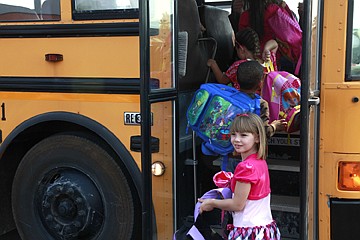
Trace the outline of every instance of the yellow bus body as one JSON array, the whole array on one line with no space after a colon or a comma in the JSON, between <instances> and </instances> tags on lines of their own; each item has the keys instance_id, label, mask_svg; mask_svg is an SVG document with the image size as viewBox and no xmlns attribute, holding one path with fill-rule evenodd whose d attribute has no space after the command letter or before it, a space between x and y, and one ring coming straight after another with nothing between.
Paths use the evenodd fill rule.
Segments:
<instances>
[{"instance_id":1,"label":"yellow bus body","mask_svg":"<svg viewBox=\"0 0 360 240\"><path fill-rule=\"evenodd\" d=\"M92 79L107 79L116 78L129 79L140 78L140 68L139 36L91 36L77 37L66 37L0 38L0 50L2 54L0 61L0 77L14 77L14 82L23 77L42 78L61 78L71 82L70 78L86 78L92 85ZM129 112L140 113L140 94L107 94L105 89L103 93L77 93L74 85L74 93L68 92L59 92L17 91L0 91L0 101L5 107L6 119L0 120L0 127L3 141L20 125L30 119L43 114L55 112L74 113L88 118L98 123L108 131L115 135L131 154L139 169L141 169L141 153L130 150L130 136L140 136L140 124L134 125L125 125L124 113ZM166 167L164 175L152 178L153 192L153 201L155 212L158 239L172 239L173 231L173 201L172 174L173 154L172 150L173 134L173 128L172 105L168 103L159 103L152 106L153 119L152 136L160 139L159 152L153 154L154 161L162 161ZM158 55L152 59L152 70L154 78L158 78L162 88L170 84L171 71L168 71L171 60L168 49L171 47L168 36L169 32L167 21L163 21L162 28L158 36L152 36L152 45L151 52ZM65 24L92 25L118 23L137 23L138 19L103 20L73 21L71 13L71 1L61 1L61 21L51 22L6 22L0 23L1 26L14 26L53 25L54 27ZM45 60L47 54L61 54L64 60L57 62L50 62Z\"/></svg>"},{"instance_id":2,"label":"yellow bus body","mask_svg":"<svg viewBox=\"0 0 360 240\"><path fill-rule=\"evenodd\" d=\"M360 191L339 190L339 162L360 162L360 151L358 140L360 133L360 117L359 104L353 99L360 96L360 81L346 81L346 61L348 14L348 1L338 0L324 0L322 12L322 26L314 24L311 47L315 50L316 27L321 27L320 56L309 56L312 67L309 72L311 88L317 77L316 66L321 60L320 96L319 143L318 150L310 145L309 152L319 151L318 194L312 185L316 180L313 174L309 174L308 184L309 208L307 213L309 225L318 225L319 240L331 240L331 210L330 203L332 199L360 200ZM50 78L68 82L72 79L86 79L88 86L99 84L99 79L121 79L130 81L140 77L140 36L106 36L34 37L0 38L0 77L6 77L9 84L24 78ZM99 93L77 91L75 83L73 88L63 92L35 91L11 91L5 90L0 92L0 127L3 142L24 123L31 119L47 113L70 113L83 116L97 123L117 138L131 155L138 168L141 169L141 156L139 152L131 150L130 136L141 136L140 125L125 125L124 113L131 112L140 113L140 93L107 93L105 89ZM171 102L161 102L152 105L152 136L160 139L159 152L152 154L153 162L160 161L165 164L165 174L159 177L152 177L152 193L155 212L157 239L173 239L174 227L174 178L175 166L173 153L174 135L173 123L174 107ZM150 65L151 78L159 80L159 88L173 88L172 35L169 16L164 15L157 34L150 37ZM60 25L98 25L100 29L104 24L123 23L138 23L139 19L95 20L72 20L71 0L63 0L61 4L61 21L17 22L0 22L0 26L13 26L52 25L56 27ZM46 61L46 54L61 54L64 60L57 62ZM317 142L313 135L314 130L318 126L311 125L308 133L311 143ZM314 171L316 160L309 158L309 172ZM308 235L313 236L316 227L309 226ZM318 216L315 215L314 201L318 201ZM314 6L319 2L314 0Z\"/></svg>"},{"instance_id":3,"label":"yellow bus body","mask_svg":"<svg viewBox=\"0 0 360 240\"><path fill-rule=\"evenodd\" d=\"M358 141L358 136L360 136L360 127L357 123L360 117L359 105L352 101L354 97L359 96L360 85L360 81L345 81L346 51L346 43L348 36L347 32L348 16L348 1L324 1L324 7L322 49L321 61L322 61L320 96L320 126L319 167L319 239L331 239L331 234L330 209L329 204L330 198L349 199L360 199L360 195L359 191L347 191L339 190L338 186L339 176L339 161L352 162L360 162L360 151Z\"/></svg>"}]
</instances>

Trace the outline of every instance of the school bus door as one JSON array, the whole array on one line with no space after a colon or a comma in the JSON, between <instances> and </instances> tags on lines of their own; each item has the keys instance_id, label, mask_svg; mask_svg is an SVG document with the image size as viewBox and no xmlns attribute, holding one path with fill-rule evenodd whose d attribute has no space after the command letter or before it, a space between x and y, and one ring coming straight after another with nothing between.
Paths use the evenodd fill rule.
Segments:
<instances>
[{"instance_id":1,"label":"school bus door","mask_svg":"<svg viewBox=\"0 0 360 240\"><path fill-rule=\"evenodd\" d=\"M301 179L300 186L300 239L318 239L318 192L318 171L319 127L319 108L320 98L319 92L320 76L321 36L321 12L323 1L313 0L304 0L304 15L303 38L303 55L301 70L302 87L301 92L301 123L300 144L301 148L300 169L300 175Z\"/></svg>"},{"instance_id":2,"label":"school bus door","mask_svg":"<svg viewBox=\"0 0 360 240\"><path fill-rule=\"evenodd\" d=\"M142 209L142 239L172 239L172 235L174 231L174 221L175 217L173 212L174 196L173 177L175 173L173 168L175 161L175 140L175 120L174 115L177 96L176 85L174 80L177 73L177 66L174 46L174 41L176 39L174 28L174 0L151 0L147 1L140 1L140 62L141 92L141 140L142 144L141 153L143 182ZM154 138L160 140L159 149L156 153L151 147L151 143ZM153 81L159 81L159 88L153 88L150 83L150 79ZM153 217L153 212L155 212L155 220Z\"/></svg>"}]
</instances>

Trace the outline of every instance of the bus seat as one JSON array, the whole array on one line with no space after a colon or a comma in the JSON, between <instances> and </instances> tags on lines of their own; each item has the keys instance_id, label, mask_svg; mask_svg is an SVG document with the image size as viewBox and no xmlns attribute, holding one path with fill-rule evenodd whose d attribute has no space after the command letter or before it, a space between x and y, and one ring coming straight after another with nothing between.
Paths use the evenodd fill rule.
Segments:
<instances>
[{"instance_id":1,"label":"bus seat","mask_svg":"<svg viewBox=\"0 0 360 240\"><path fill-rule=\"evenodd\" d=\"M207 61L211 56L214 49L215 44L213 39L204 39L202 30L203 28L201 24L199 15L198 10L198 6L195 0L182 0L178 2L179 26L179 32L187 32L187 38L186 65L186 69L185 74L179 81L179 89L194 89L198 88L201 84L206 82L207 77L209 69L207 66ZM179 56L180 59L183 56ZM182 50L182 55L184 52Z\"/></svg>"},{"instance_id":2,"label":"bus seat","mask_svg":"<svg viewBox=\"0 0 360 240\"><path fill-rule=\"evenodd\" d=\"M60 20L60 1L58 0L47 0L43 2L41 9L41 15L43 20Z\"/></svg>"},{"instance_id":3,"label":"bus seat","mask_svg":"<svg viewBox=\"0 0 360 240\"><path fill-rule=\"evenodd\" d=\"M35 11L28 8L23 7L4 4L0 4L0 21L15 21L34 20L39 20L39 18Z\"/></svg>"},{"instance_id":4,"label":"bus seat","mask_svg":"<svg viewBox=\"0 0 360 240\"><path fill-rule=\"evenodd\" d=\"M233 59L234 50L233 41L233 30L230 22L228 16L229 15L228 11L219 8L214 6L206 5L200 5L199 8L199 12L200 20L207 31L204 32L205 36L213 38L217 41L217 51L215 57L215 59L220 69L225 72L232 63Z\"/></svg>"}]
</instances>

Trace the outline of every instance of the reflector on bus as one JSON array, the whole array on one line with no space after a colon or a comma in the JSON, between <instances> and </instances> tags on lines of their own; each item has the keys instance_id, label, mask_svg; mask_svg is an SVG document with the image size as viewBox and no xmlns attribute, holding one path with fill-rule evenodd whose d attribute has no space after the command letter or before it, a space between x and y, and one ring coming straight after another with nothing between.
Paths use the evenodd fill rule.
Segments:
<instances>
[{"instance_id":1,"label":"reflector on bus","mask_svg":"<svg viewBox=\"0 0 360 240\"><path fill-rule=\"evenodd\" d=\"M338 170L339 172L338 185L338 189L340 190L353 191L359 191L360 189L360 162L350 162L340 161Z\"/></svg>"}]
</instances>

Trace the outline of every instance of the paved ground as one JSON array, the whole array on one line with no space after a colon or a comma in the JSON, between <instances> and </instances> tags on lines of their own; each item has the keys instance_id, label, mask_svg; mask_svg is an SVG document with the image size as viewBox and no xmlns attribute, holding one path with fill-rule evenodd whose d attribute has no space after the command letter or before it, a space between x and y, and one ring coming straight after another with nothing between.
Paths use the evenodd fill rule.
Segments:
<instances>
[{"instance_id":1,"label":"paved ground","mask_svg":"<svg viewBox=\"0 0 360 240\"><path fill-rule=\"evenodd\" d=\"M21 240L21 239L16 231L14 231L16 230L12 231L2 236L0 236L0 240Z\"/></svg>"}]
</instances>

